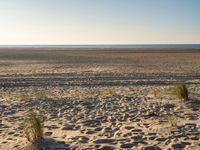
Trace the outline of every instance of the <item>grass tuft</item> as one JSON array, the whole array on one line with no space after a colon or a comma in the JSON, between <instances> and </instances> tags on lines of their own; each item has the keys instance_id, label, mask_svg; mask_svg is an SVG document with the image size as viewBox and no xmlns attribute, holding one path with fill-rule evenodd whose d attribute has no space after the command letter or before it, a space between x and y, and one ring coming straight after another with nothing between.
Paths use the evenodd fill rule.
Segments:
<instances>
[{"instance_id":1,"label":"grass tuft","mask_svg":"<svg viewBox=\"0 0 200 150\"><path fill-rule=\"evenodd\" d=\"M49 94L45 91L44 90L40 91L34 91L34 97L38 100L44 100L48 98L47 94L48 95Z\"/></svg>"},{"instance_id":2,"label":"grass tuft","mask_svg":"<svg viewBox=\"0 0 200 150\"><path fill-rule=\"evenodd\" d=\"M176 116L174 115L167 115L167 120L169 124L173 127L177 126L178 122L178 120Z\"/></svg>"},{"instance_id":3,"label":"grass tuft","mask_svg":"<svg viewBox=\"0 0 200 150\"><path fill-rule=\"evenodd\" d=\"M18 96L19 99L23 101L27 101L30 100L30 96L26 93L25 92L21 92Z\"/></svg>"},{"instance_id":4,"label":"grass tuft","mask_svg":"<svg viewBox=\"0 0 200 150\"><path fill-rule=\"evenodd\" d=\"M43 120L41 116L40 116L36 113L32 111L30 111L24 121L23 128L26 139L30 142L33 142L39 139L42 139L43 137L43 123L42 119Z\"/></svg>"},{"instance_id":5,"label":"grass tuft","mask_svg":"<svg viewBox=\"0 0 200 150\"><path fill-rule=\"evenodd\" d=\"M185 84L186 83L178 83L175 87L175 91L178 98L181 99L185 100L186 102L188 99L188 90Z\"/></svg>"}]
</instances>

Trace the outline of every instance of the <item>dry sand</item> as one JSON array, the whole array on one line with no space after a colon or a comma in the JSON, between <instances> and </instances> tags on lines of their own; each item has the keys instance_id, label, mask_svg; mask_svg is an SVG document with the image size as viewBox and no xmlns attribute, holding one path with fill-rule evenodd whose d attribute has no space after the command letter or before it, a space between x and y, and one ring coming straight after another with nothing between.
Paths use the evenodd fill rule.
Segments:
<instances>
[{"instance_id":1,"label":"dry sand","mask_svg":"<svg viewBox=\"0 0 200 150\"><path fill-rule=\"evenodd\" d=\"M0 149L4 150L19 149L23 149L30 144L24 136L23 130L20 126L24 119L25 113L29 108L41 113L45 117L44 128L45 139L39 142L37 150L42 147L46 150L51 149L96 149L100 150L119 149L142 149L146 150L157 149L200 149L200 62L200 50L157 50L105 49L98 50L66 49L0 49ZM175 81L183 81L188 85L190 101L184 103L178 99L174 93L173 89Z\"/></svg>"}]
</instances>

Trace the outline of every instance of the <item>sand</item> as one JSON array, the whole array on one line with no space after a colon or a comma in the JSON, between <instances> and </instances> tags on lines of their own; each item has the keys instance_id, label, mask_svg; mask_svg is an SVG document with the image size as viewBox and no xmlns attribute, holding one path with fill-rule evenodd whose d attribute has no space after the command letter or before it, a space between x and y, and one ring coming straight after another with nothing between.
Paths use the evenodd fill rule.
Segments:
<instances>
[{"instance_id":1,"label":"sand","mask_svg":"<svg viewBox=\"0 0 200 150\"><path fill-rule=\"evenodd\" d=\"M27 110L31 109L39 113L44 116L44 139L40 141L32 147L48 149L97 149L101 150L118 149L143 149L147 150L154 149L200 149L200 76L200 50L180 50L164 49L160 50L114 49L96 49L92 50L80 49L46 49L0 49L0 145L0 149L6 150L15 149L27 149L31 144L27 140L21 127ZM185 102L177 98L174 92L174 84L178 81L184 81L188 88L190 101Z\"/></svg>"}]
</instances>

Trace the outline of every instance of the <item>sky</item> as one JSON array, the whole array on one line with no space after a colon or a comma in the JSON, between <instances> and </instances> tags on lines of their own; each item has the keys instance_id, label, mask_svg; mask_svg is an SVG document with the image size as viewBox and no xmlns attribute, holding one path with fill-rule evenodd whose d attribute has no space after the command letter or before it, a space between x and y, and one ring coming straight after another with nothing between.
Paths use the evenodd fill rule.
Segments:
<instances>
[{"instance_id":1,"label":"sky","mask_svg":"<svg viewBox=\"0 0 200 150\"><path fill-rule=\"evenodd\" d=\"M0 45L33 44L196 44L200 44L200 0L0 0Z\"/></svg>"}]
</instances>

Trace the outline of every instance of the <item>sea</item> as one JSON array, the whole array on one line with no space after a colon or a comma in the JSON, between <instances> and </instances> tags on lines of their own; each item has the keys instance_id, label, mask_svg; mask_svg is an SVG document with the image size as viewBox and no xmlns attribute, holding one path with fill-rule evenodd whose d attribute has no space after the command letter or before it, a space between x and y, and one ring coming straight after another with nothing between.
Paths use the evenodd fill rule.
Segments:
<instances>
[{"instance_id":1,"label":"sea","mask_svg":"<svg viewBox=\"0 0 200 150\"><path fill-rule=\"evenodd\" d=\"M80 48L87 49L200 49L200 44L117 44L119 45L113 44L100 44L98 45L92 44L88 45L0 45L0 48L64 48L77 48L82 49Z\"/></svg>"}]
</instances>

